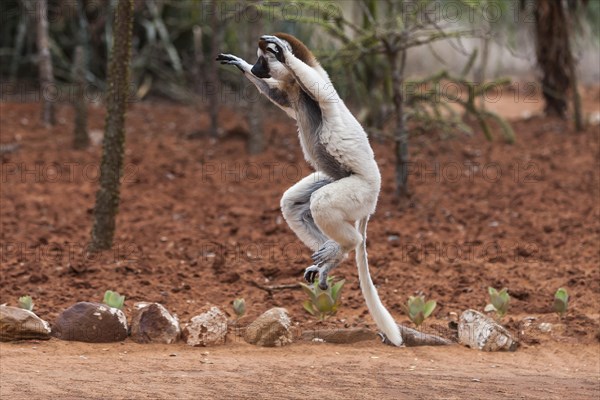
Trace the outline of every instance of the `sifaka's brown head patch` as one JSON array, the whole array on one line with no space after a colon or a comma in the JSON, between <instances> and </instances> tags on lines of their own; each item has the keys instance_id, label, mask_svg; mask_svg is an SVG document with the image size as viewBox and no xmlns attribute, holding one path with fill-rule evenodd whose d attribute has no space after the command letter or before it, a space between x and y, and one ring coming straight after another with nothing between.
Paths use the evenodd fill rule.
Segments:
<instances>
[{"instance_id":1,"label":"sifaka's brown head patch","mask_svg":"<svg viewBox=\"0 0 600 400\"><path fill-rule=\"evenodd\" d=\"M306 64L313 67L317 65L316 59L310 50L298 39L290 34L278 32L272 35L288 42L292 49L294 56L302 61ZM259 43L259 48L265 53L268 44L266 41L260 40Z\"/></svg>"}]
</instances>

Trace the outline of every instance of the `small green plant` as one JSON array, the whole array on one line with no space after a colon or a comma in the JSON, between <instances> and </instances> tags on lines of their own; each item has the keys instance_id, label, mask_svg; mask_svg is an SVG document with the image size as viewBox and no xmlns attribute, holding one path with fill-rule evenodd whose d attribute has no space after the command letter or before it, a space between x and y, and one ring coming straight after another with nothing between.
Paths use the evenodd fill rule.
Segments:
<instances>
[{"instance_id":1,"label":"small green plant","mask_svg":"<svg viewBox=\"0 0 600 400\"><path fill-rule=\"evenodd\" d=\"M556 292L554 296L554 302L553 306L554 310L559 316L561 319L567 311L568 307L568 303L569 297L567 290L563 288L559 288Z\"/></svg>"},{"instance_id":2,"label":"small green plant","mask_svg":"<svg viewBox=\"0 0 600 400\"><path fill-rule=\"evenodd\" d=\"M507 312L509 304L510 299L510 295L508 293L507 288L504 288L499 291L492 287L488 287L488 291L490 296L491 303L486 306L484 310L485 312L495 311L498 318L502 318Z\"/></svg>"},{"instance_id":3,"label":"small green plant","mask_svg":"<svg viewBox=\"0 0 600 400\"><path fill-rule=\"evenodd\" d=\"M18 300L18 304L19 308L31 311L33 310L34 304L32 300L31 296L27 295L25 296L21 296Z\"/></svg>"},{"instance_id":4,"label":"small green plant","mask_svg":"<svg viewBox=\"0 0 600 400\"><path fill-rule=\"evenodd\" d=\"M304 309L312 315L318 316L321 321L325 319L325 317L335 314L339 307L341 300L341 290L345 284L345 280L341 280L332 285L334 277L328 277L327 282L328 286L327 290L320 289L318 285L318 279L311 285L300 283L301 287L310 298L303 303Z\"/></svg>"},{"instance_id":5,"label":"small green plant","mask_svg":"<svg viewBox=\"0 0 600 400\"><path fill-rule=\"evenodd\" d=\"M409 317L411 321L415 324L417 328L423 323L425 319L429 317L435 309L437 304L435 300L430 300L425 303L425 297L421 295L422 296L410 296L407 302L406 310Z\"/></svg>"},{"instance_id":6,"label":"small green plant","mask_svg":"<svg viewBox=\"0 0 600 400\"><path fill-rule=\"evenodd\" d=\"M233 308L236 315L236 319L238 319L244 315L246 310L246 308L245 299L241 298L236 298L232 303Z\"/></svg>"},{"instance_id":7,"label":"small green plant","mask_svg":"<svg viewBox=\"0 0 600 400\"><path fill-rule=\"evenodd\" d=\"M103 303L104 303L111 307L119 309L122 309L125 300L125 296L123 295L119 295L119 293L118 292L114 292L110 290L107 290L104 295Z\"/></svg>"}]
</instances>

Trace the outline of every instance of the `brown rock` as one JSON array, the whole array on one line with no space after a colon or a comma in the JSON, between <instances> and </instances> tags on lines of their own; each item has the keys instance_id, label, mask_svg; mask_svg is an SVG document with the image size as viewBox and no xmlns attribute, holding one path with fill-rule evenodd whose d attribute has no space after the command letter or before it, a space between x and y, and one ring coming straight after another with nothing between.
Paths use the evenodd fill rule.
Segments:
<instances>
[{"instance_id":1,"label":"brown rock","mask_svg":"<svg viewBox=\"0 0 600 400\"><path fill-rule=\"evenodd\" d=\"M52 335L59 339L64 340L97 343L122 341L127 338L127 323L125 315L122 311L104 304L87 302L79 302L69 308L61 313L53 327Z\"/></svg>"},{"instance_id":2,"label":"brown rock","mask_svg":"<svg viewBox=\"0 0 600 400\"><path fill-rule=\"evenodd\" d=\"M376 332L365 328L350 328L348 329L333 329L311 330L302 332L302 339L305 340L311 341L315 339L320 339L329 343L348 344L363 341L370 341L378 339L379 337Z\"/></svg>"},{"instance_id":3,"label":"brown rock","mask_svg":"<svg viewBox=\"0 0 600 400\"><path fill-rule=\"evenodd\" d=\"M292 331L290 330L291 322L286 309L282 308L272 308L264 313L248 326L244 334L244 338L248 343L266 347L276 347L285 345L292 342Z\"/></svg>"},{"instance_id":4,"label":"brown rock","mask_svg":"<svg viewBox=\"0 0 600 400\"><path fill-rule=\"evenodd\" d=\"M228 326L227 316L216 306L208 306L205 311L191 318L190 322L183 328L182 336L188 345L193 346L207 346L224 344Z\"/></svg>"},{"instance_id":5,"label":"brown rock","mask_svg":"<svg viewBox=\"0 0 600 400\"><path fill-rule=\"evenodd\" d=\"M24 309L2 305L0 308L0 341L33 340L31 339L45 340L49 339L51 331L49 324L30 311Z\"/></svg>"},{"instance_id":6,"label":"brown rock","mask_svg":"<svg viewBox=\"0 0 600 400\"><path fill-rule=\"evenodd\" d=\"M176 316L171 315L165 307L158 303L151 303L141 302L134 305L134 312L131 323L131 339L138 343L162 343L169 344L177 341L181 332L179 322Z\"/></svg>"}]
</instances>

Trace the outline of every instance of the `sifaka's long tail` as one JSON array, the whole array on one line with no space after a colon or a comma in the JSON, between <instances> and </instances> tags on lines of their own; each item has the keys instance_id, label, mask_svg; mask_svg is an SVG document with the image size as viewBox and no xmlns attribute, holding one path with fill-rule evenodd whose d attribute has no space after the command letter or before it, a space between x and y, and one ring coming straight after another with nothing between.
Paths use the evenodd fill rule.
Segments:
<instances>
[{"instance_id":1,"label":"sifaka's long tail","mask_svg":"<svg viewBox=\"0 0 600 400\"><path fill-rule=\"evenodd\" d=\"M362 243L357 246L356 251L356 259L358 270L360 285L369 311L376 323L378 327L395 346L400 346L404 343L398 327L391 315L381 302L376 289L373 283L369 272L366 245L368 216L360 220L358 228L363 237Z\"/></svg>"}]
</instances>

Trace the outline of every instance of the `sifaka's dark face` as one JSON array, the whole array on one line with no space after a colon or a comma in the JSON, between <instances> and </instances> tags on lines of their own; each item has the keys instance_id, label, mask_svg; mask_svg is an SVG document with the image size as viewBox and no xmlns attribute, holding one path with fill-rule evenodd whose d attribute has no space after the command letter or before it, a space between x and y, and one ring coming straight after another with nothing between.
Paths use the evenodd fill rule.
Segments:
<instances>
[{"instance_id":1,"label":"sifaka's dark face","mask_svg":"<svg viewBox=\"0 0 600 400\"><path fill-rule=\"evenodd\" d=\"M257 77L263 79L269 78L271 77L269 69L269 65L267 60L264 55L259 55L259 57L257 61L254 65L251 70L251 73Z\"/></svg>"}]
</instances>

